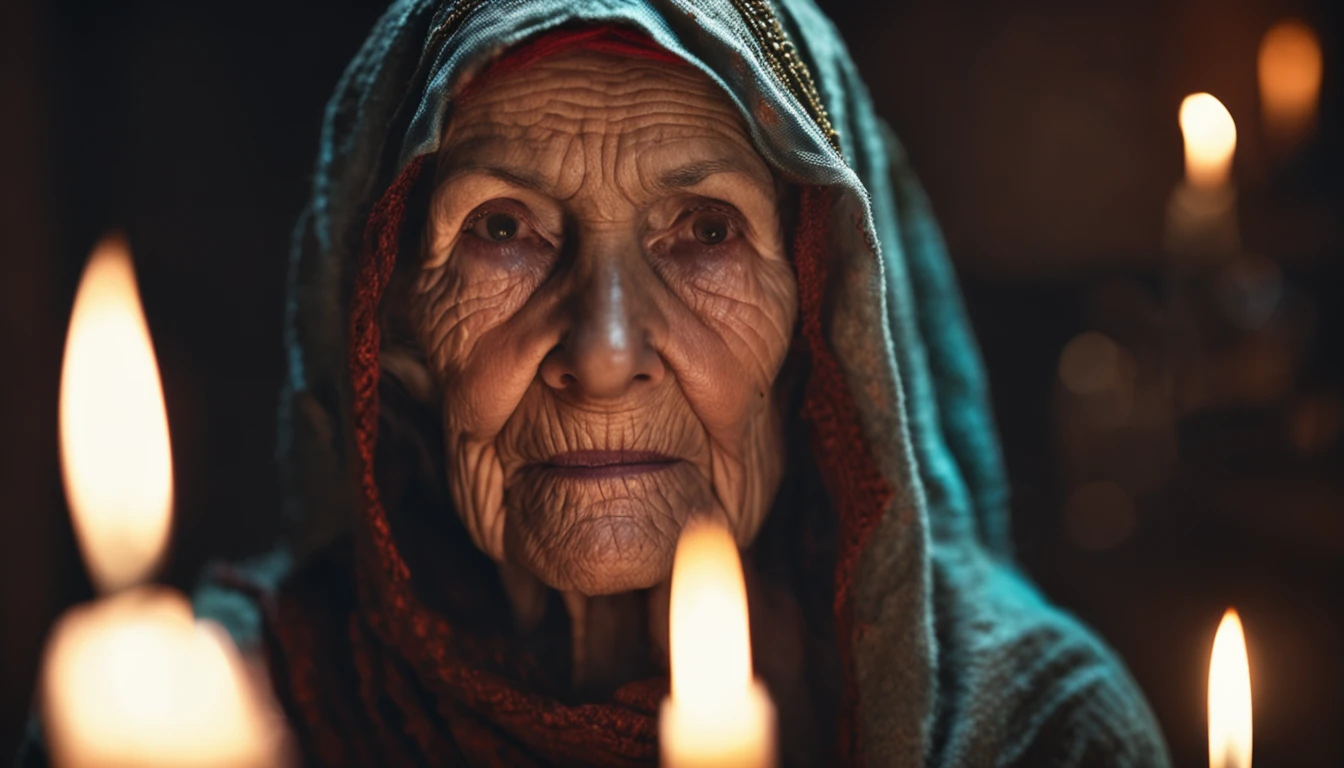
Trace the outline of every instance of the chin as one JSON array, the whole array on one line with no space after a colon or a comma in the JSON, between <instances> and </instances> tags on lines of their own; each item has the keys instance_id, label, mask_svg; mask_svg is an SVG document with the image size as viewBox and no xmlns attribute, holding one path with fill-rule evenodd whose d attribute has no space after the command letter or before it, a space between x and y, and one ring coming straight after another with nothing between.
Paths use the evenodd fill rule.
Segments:
<instances>
[{"instance_id":1,"label":"chin","mask_svg":"<svg viewBox=\"0 0 1344 768\"><path fill-rule=\"evenodd\" d=\"M577 522L561 537L551 537L543 544L524 535L516 547L510 547L510 559L529 570L548 586L557 590L592 596L608 595L654 587L670 579L677 535L659 530L647 517L637 513L630 515L607 515Z\"/></svg>"}]
</instances>

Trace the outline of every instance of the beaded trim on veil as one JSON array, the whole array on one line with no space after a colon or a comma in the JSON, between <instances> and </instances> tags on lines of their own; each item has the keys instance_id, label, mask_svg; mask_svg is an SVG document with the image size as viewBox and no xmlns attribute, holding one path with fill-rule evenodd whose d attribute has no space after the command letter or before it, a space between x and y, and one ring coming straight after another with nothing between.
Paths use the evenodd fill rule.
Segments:
<instances>
[{"instance_id":1,"label":"beaded trim on veil","mask_svg":"<svg viewBox=\"0 0 1344 768\"><path fill-rule=\"evenodd\" d=\"M795 97L837 153L841 152L839 133L833 126L810 71L787 34L768 0L729 0L740 15L772 72L783 88ZM432 50L453 33L473 11L487 4L492 0L458 0L446 7L443 17L431 32L426 48Z\"/></svg>"}]
</instances>

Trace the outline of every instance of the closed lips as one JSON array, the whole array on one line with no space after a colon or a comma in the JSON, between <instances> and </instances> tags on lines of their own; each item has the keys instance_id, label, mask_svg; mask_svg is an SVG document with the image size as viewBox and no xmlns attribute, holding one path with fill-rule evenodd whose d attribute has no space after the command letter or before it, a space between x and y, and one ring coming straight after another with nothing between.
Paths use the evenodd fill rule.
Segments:
<instances>
[{"instance_id":1,"label":"closed lips","mask_svg":"<svg viewBox=\"0 0 1344 768\"><path fill-rule=\"evenodd\" d=\"M569 475L580 476L607 476L656 471L676 463L679 459L651 451L628 451L587 450L562 453L552 457L543 465L548 469Z\"/></svg>"}]
</instances>

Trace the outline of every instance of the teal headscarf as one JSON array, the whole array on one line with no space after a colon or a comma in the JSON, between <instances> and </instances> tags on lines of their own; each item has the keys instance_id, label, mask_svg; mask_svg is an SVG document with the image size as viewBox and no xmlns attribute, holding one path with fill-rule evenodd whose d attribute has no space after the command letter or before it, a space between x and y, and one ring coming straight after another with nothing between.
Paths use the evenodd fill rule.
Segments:
<instances>
[{"instance_id":1,"label":"teal headscarf","mask_svg":"<svg viewBox=\"0 0 1344 768\"><path fill-rule=\"evenodd\" d=\"M1108 649L1075 620L1047 603L1011 560L1005 475L987 401L987 384L938 229L900 146L874 112L867 91L833 25L807 0L401 0L388 9L345 74L326 112L310 205L297 230L291 276L289 368L281 452L293 480L292 504L316 540L327 540L368 511L357 486L361 463L351 414L359 394L351 384L350 311L370 217L410 166L437 148L456 88L510 46L566 24L620 25L640 32L710 76L738 106L759 152L783 178L824 195L827 223L813 340L835 366L839 394L809 417L839 438L815 442L840 526L836 598L849 712L837 759L877 766L1163 766L1169 762L1154 718L1130 677ZM273 558L252 568L271 605L286 605L297 584L315 582L302 563L319 544L299 542L299 566ZM201 612L226 618L244 641L262 630L253 596L215 587L202 593ZM363 593L340 604L353 612L380 598ZM423 762L456 764L443 753L424 752ZM451 725L454 709L438 699L439 714ZM847 510L857 499L875 500L873 509ZM397 631L374 622L373 632L384 639ZM298 663L272 648L272 664Z\"/></svg>"}]
</instances>

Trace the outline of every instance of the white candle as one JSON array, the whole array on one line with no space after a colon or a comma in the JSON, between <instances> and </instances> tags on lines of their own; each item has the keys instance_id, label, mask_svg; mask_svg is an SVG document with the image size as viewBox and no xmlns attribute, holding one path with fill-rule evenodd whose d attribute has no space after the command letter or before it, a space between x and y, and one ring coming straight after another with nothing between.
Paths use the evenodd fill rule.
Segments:
<instances>
[{"instance_id":1,"label":"white candle","mask_svg":"<svg viewBox=\"0 0 1344 768\"><path fill-rule=\"evenodd\" d=\"M77 293L65 355L60 398L60 423L63 476L80 545L96 587L112 596L68 611L52 630L44 660L41 701L47 747L57 768L181 767L258 768L275 765L282 754L283 726L222 628L194 621L190 605L182 595L168 588L139 586L160 563L171 526L172 476L168 428L158 373L125 242L110 238L96 247Z\"/></svg>"},{"instance_id":2,"label":"white candle","mask_svg":"<svg viewBox=\"0 0 1344 768\"><path fill-rule=\"evenodd\" d=\"M1208 725L1210 768L1250 768L1252 743L1252 711L1249 668L1242 625L1236 611L1228 608L1216 633L1211 656L1208 689Z\"/></svg>"},{"instance_id":3,"label":"white candle","mask_svg":"<svg viewBox=\"0 0 1344 768\"><path fill-rule=\"evenodd\" d=\"M106 599L72 609L59 620L47 649L43 707L45 734L54 765L81 768L226 768L267 768L276 764L274 753L282 736L280 723L270 717L242 661L223 629L194 621L190 605L180 593L163 587L134 587Z\"/></svg>"},{"instance_id":4,"label":"white candle","mask_svg":"<svg viewBox=\"0 0 1344 768\"><path fill-rule=\"evenodd\" d=\"M1183 99L1179 114L1179 121L1184 140L1187 182L1192 186L1205 189L1215 189L1226 185L1230 179L1231 164L1235 150L1237 136L1235 124L1229 112L1218 99L1207 93L1196 93Z\"/></svg>"},{"instance_id":5,"label":"white candle","mask_svg":"<svg viewBox=\"0 0 1344 768\"><path fill-rule=\"evenodd\" d=\"M745 585L736 545L730 533L720 525L693 521L683 531L676 553L671 587L670 618L671 695L663 704L660 716L660 743L664 768L768 768L775 764L775 710L763 684L753 678Z\"/></svg>"}]
</instances>

